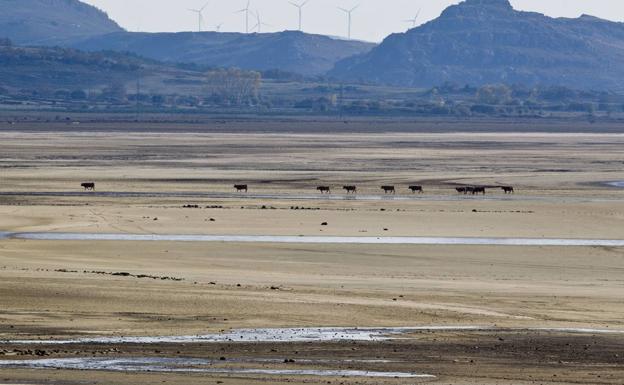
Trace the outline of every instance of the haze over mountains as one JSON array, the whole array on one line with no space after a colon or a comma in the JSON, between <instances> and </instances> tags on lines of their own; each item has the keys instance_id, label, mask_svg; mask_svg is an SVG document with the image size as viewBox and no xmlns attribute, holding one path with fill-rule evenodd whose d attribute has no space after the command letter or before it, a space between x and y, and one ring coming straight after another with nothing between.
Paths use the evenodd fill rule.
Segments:
<instances>
[{"instance_id":1,"label":"haze over mountains","mask_svg":"<svg viewBox=\"0 0 624 385\"><path fill-rule=\"evenodd\" d=\"M270 70L274 69L306 75L321 75L332 69L336 62L347 57L366 52L373 48L375 44L356 41L337 40L326 36L309 34L293 31L253 34L207 32L155 33L142 33L120 32L94 37L71 44L75 48L88 51L109 50L134 53L149 58L166 62L189 63L218 67L235 67L251 70Z\"/></svg>"},{"instance_id":2,"label":"haze over mountains","mask_svg":"<svg viewBox=\"0 0 624 385\"><path fill-rule=\"evenodd\" d=\"M624 90L624 24L586 16L575 19L552 18L536 13L515 11L508 0L469 0L446 9L439 18L405 33L391 35L377 46L370 43L339 40L324 36L295 32L251 34L204 32L200 33L134 33L124 31L104 13L77 0L0 0L0 36L22 45L59 45L87 51L108 50L133 53L156 60L173 63L193 63L208 66L264 70L275 69L307 75L327 75L339 81L389 84L398 86L429 87L449 82L476 86L497 83L532 85L560 85L569 87L614 90Z\"/></svg>"},{"instance_id":3,"label":"haze over mountains","mask_svg":"<svg viewBox=\"0 0 624 385\"><path fill-rule=\"evenodd\" d=\"M38 45L71 47L87 51L109 50L121 52L129 52L160 61L176 63L191 63L208 66L263 70L275 69L307 75L321 75L332 69L336 62L347 57L369 51L375 44L365 42L340 40L324 36L291 31L275 33L252 34L207 32L157 33L142 33L126 32L99 9L76 0L0 0L0 38L8 38L17 44L34 46Z\"/></svg>"}]
</instances>

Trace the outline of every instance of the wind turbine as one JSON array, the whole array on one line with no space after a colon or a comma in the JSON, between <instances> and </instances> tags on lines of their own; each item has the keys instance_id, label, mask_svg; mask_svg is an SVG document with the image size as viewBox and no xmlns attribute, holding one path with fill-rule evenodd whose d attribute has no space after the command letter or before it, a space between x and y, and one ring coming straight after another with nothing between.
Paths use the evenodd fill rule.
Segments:
<instances>
[{"instance_id":1,"label":"wind turbine","mask_svg":"<svg viewBox=\"0 0 624 385\"><path fill-rule=\"evenodd\" d=\"M351 36L352 18L352 14L358 7L359 9L360 4L357 5L350 9L347 9L340 7L337 8L344 12L348 15L348 39L351 40Z\"/></svg>"},{"instance_id":2,"label":"wind turbine","mask_svg":"<svg viewBox=\"0 0 624 385\"><path fill-rule=\"evenodd\" d=\"M240 10L234 13L245 13L245 30L248 35L249 31L249 20L250 8L251 0L248 0L247 4L245 8Z\"/></svg>"},{"instance_id":3,"label":"wind turbine","mask_svg":"<svg viewBox=\"0 0 624 385\"><path fill-rule=\"evenodd\" d=\"M418 19L421 12L421 9L419 9L416 15L413 19L410 19L404 20L404 22L413 24L412 25L412 28L415 28L417 24Z\"/></svg>"},{"instance_id":4,"label":"wind turbine","mask_svg":"<svg viewBox=\"0 0 624 385\"><path fill-rule=\"evenodd\" d=\"M219 23L221 24L214 25L215 30L216 32L220 32L222 27L224 23Z\"/></svg>"},{"instance_id":5,"label":"wind turbine","mask_svg":"<svg viewBox=\"0 0 624 385\"><path fill-rule=\"evenodd\" d=\"M189 11L197 14L198 16L198 31L202 33L203 10L204 12L205 8L209 5L209 2L206 2L204 6L199 9L188 9Z\"/></svg>"},{"instance_id":6,"label":"wind turbine","mask_svg":"<svg viewBox=\"0 0 624 385\"><path fill-rule=\"evenodd\" d=\"M271 25L264 23L261 20L260 12L258 11L256 11L254 15L256 17L257 23L252 29L257 29L257 33L261 33L261 28L264 26L268 26L270 27Z\"/></svg>"},{"instance_id":7,"label":"wind turbine","mask_svg":"<svg viewBox=\"0 0 624 385\"><path fill-rule=\"evenodd\" d=\"M292 1L289 1L290 4L297 8L298 8L298 14L299 18L298 19L299 23L299 27L298 30L301 31L302 31L302 11L303 7L311 0L306 0L301 3L296 3Z\"/></svg>"}]
</instances>

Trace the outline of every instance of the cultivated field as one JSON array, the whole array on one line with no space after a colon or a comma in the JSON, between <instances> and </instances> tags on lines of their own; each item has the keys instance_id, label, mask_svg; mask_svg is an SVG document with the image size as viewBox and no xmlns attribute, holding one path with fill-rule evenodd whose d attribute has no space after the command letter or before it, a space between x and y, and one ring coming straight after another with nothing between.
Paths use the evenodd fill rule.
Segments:
<instances>
[{"instance_id":1,"label":"cultivated field","mask_svg":"<svg viewBox=\"0 0 624 385\"><path fill-rule=\"evenodd\" d=\"M444 122L297 122L291 120L183 123L84 123L77 125L34 123L2 126L0 132L0 233L0 297L0 359L0 384L77 384L88 380L100 384L196 383L201 384L319 383L350 384L620 384L624 374L624 247L543 246L384 244L387 237L429 237L543 239L624 240L624 190L607 184L624 180L624 137L612 127L598 127L570 122L551 122L554 133L538 132L549 122L449 122L445 133ZM121 337L220 335L241 328L320 328L427 328L403 331L387 339L270 341L176 342L138 340L133 344ZM312 237L379 237L379 244L340 243L326 238L321 243L33 240L18 237L23 233L295 236ZM489 186L486 196L457 194L456 186ZM342 185L358 185L358 195L346 197ZM145 360L127 367L106 359ZM48 359L48 370L31 367L35 359ZM120 337L113 342L75 340L98 337ZM96 182L96 191L82 191L81 182ZM425 194L411 194L408 185L423 185ZM249 193L236 193L233 184L248 184ZM381 185L396 185L397 194L384 194ZM316 186L332 186L331 195L320 195ZM515 194L505 194L494 186L514 186ZM63 339L72 344L53 345Z\"/></svg>"}]
</instances>

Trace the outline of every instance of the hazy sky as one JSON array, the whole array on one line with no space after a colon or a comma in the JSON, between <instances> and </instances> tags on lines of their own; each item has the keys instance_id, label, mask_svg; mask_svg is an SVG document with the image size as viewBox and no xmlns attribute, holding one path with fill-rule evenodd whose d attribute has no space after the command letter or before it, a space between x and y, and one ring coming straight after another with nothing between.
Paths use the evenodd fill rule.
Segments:
<instances>
[{"instance_id":1,"label":"hazy sky","mask_svg":"<svg viewBox=\"0 0 624 385\"><path fill-rule=\"evenodd\" d=\"M380 41L390 33L405 31L410 25L402 20L413 18L421 7L419 24L438 16L447 5L459 3L459 0L310 0L303 10L303 29L307 32L339 36L345 36L347 32L347 16L336 7L350 8L360 3L362 5L353 13L352 38L373 41ZM245 27L244 15L234 12L245 7L248 0L82 0L108 12L111 17L128 30L153 32L160 31L180 31L197 30L197 16L186 9L191 8L200 8L207 2L209 3L204 12L204 30L214 30L218 24L222 24L221 31L244 31ZM616 21L624 21L624 0L510 0L516 9L536 11L553 16L576 17L584 13ZM298 11L286 0L251 0L251 9L260 13L262 22L269 25L263 27L262 32L268 32L289 29L297 29L298 21ZM252 27L256 24L255 17L249 22Z\"/></svg>"}]
</instances>

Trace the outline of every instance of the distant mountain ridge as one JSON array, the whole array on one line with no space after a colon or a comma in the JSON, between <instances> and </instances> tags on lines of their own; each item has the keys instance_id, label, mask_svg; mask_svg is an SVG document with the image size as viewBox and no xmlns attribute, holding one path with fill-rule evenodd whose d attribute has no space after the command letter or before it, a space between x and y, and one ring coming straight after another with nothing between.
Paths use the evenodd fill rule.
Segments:
<instances>
[{"instance_id":1,"label":"distant mountain ridge","mask_svg":"<svg viewBox=\"0 0 624 385\"><path fill-rule=\"evenodd\" d=\"M8 38L17 44L26 45L63 45L75 40L108 33L123 31L121 27L109 18L106 13L94 7L77 0L0 0L0 38Z\"/></svg>"},{"instance_id":2,"label":"distant mountain ridge","mask_svg":"<svg viewBox=\"0 0 624 385\"><path fill-rule=\"evenodd\" d=\"M121 52L131 52L149 58L165 62L188 63L219 67L235 67L251 70L268 70L275 69L307 75L320 75L330 70L336 62L347 57L369 51L376 44L357 41L336 40L326 36L309 34L295 31L253 34L208 32L146 33L120 32L93 37L73 43L72 47L88 51L109 50Z\"/></svg>"},{"instance_id":3,"label":"distant mountain ridge","mask_svg":"<svg viewBox=\"0 0 624 385\"><path fill-rule=\"evenodd\" d=\"M393 34L370 52L345 59L337 63L330 75L340 79L400 85L429 87L448 82L476 85L496 83L538 85L562 85L585 88L624 89L624 24L608 21L585 15L576 19L554 19L538 13L515 11L508 0L467 0L445 10L439 18L402 34Z\"/></svg>"},{"instance_id":4,"label":"distant mountain ridge","mask_svg":"<svg viewBox=\"0 0 624 385\"><path fill-rule=\"evenodd\" d=\"M109 18L107 14L92 6L77 0L0 0L0 38L8 38L17 45L34 46L55 46L68 47L92 52L104 50L133 53L147 58L170 63L190 63L213 67L235 67L251 70L279 70L309 76L322 75L334 67L336 62L350 56L366 52L375 47L373 43L335 39L325 36L292 31L256 34L206 32L154 33L143 33L127 32Z\"/></svg>"}]
</instances>

